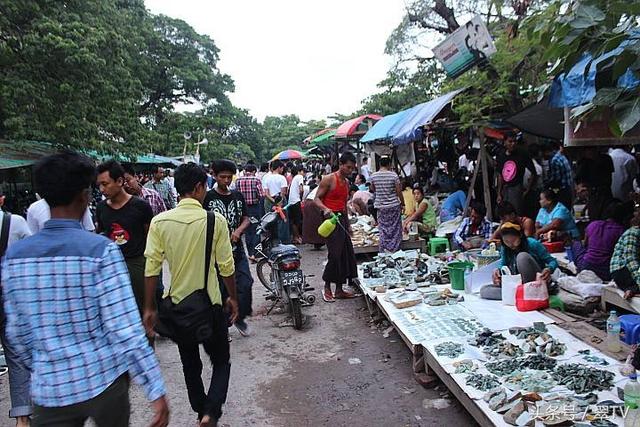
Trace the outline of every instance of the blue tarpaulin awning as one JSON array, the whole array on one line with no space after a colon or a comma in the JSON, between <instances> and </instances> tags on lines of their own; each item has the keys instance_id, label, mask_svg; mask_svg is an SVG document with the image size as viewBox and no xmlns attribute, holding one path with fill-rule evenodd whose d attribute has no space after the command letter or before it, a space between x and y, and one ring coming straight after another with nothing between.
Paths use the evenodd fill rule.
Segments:
<instances>
[{"instance_id":1,"label":"blue tarpaulin awning","mask_svg":"<svg viewBox=\"0 0 640 427\"><path fill-rule=\"evenodd\" d=\"M385 117L374 125L363 137L360 141L364 143L368 143L378 140L387 140L391 142L395 145L400 145L410 143L422 139L422 126L429 124L453 99L457 95L465 89L455 90L430 101L417 105L413 107Z\"/></svg>"},{"instance_id":2,"label":"blue tarpaulin awning","mask_svg":"<svg viewBox=\"0 0 640 427\"><path fill-rule=\"evenodd\" d=\"M616 48L594 59L591 55L586 54L566 73L560 75L554 79L551 87L549 99L549 104L551 108L576 107L588 103L596 96L596 83L597 65L614 56L620 55L628 44L637 40L640 36L640 32L633 31L630 39L624 41ZM640 81L629 68L618 80L617 85L618 88L632 89L639 85Z\"/></svg>"},{"instance_id":3,"label":"blue tarpaulin awning","mask_svg":"<svg viewBox=\"0 0 640 427\"><path fill-rule=\"evenodd\" d=\"M399 125L411 109L407 109L384 117L373 126L360 140L361 142L366 143L372 142L376 140L390 140L394 134L393 129Z\"/></svg>"}]
</instances>

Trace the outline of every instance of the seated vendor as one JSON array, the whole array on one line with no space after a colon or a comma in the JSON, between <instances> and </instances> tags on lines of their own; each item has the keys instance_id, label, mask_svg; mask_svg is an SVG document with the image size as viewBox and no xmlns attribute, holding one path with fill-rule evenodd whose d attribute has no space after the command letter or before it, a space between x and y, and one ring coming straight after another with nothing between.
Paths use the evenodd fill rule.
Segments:
<instances>
[{"instance_id":1,"label":"seated vendor","mask_svg":"<svg viewBox=\"0 0 640 427\"><path fill-rule=\"evenodd\" d=\"M521 225L507 222L500 226L501 253L500 268L493 271L493 285L486 285L480 289L480 296L486 299L501 300L501 275L500 271L502 267L508 267L512 274L521 274L523 283L535 281L538 273L542 273L542 279L548 284L551 279L551 275L558 266L556 259L550 255L544 246L534 238L524 236Z\"/></svg>"},{"instance_id":2,"label":"seated vendor","mask_svg":"<svg viewBox=\"0 0 640 427\"><path fill-rule=\"evenodd\" d=\"M347 204L348 209L350 214L363 215L369 215L368 202L374 195L367 190L363 191L358 189L358 187L354 185L350 185L350 198Z\"/></svg>"},{"instance_id":3,"label":"seated vendor","mask_svg":"<svg viewBox=\"0 0 640 427\"><path fill-rule=\"evenodd\" d=\"M357 174L354 182L357 187L359 191L367 191L368 187L366 183L366 179L363 174Z\"/></svg>"},{"instance_id":4,"label":"seated vendor","mask_svg":"<svg viewBox=\"0 0 640 427\"><path fill-rule=\"evenodd\" d=\"M425 198L423 189L419 185L415 185L413 191L413 195L416 207L416 211L407 217L403 222L403 229L407 232L409 231L409 227L412 222L416 222L418 225L419 232L426 233L433 232L437 226L437 223L435 209L429 204Z\"/></svg>"},{"instance_id":5,"label":"seated vendor","mask_svg":"<svg viewBox=\"0 0 640 427\"><path fill-rule=\"evenodd\" d=\"M631 227L625 231L617 242L614 249L610 264L611 277L619 288L624 291L624 299L630 299L640 292L639 286L640 282L640 209L636 208L631 223Z\"/></svg>"},{"instance_id":6,"label":"seated vendor","mask_svg":"<svg viewBox=\"0 0 640 427\"><path fill-rule=\"evenodd\" d=\"M558 201L558 192L552 189L542 190L540 197L540 209L536 219L536 236L546 241L561 241L567 238L575 239L579 238L579 233L574 219L570 211L563 204Z\"/></svg>"},{"instance_id":7,"label":"seated vendor","mask_svg":"<svg viewBox=\"0 0 640 427\"><path fill-rule=\"evenodd\" d=\"M577 241L572 244L574 260L578 272L585 270L593 271L598 277L604 281L612 280L609 267L616 243L625 231L625 225L633 214L633 205L631 202L627 203L614 202L605 208L603 215L605 220L592 221L586 228L584 242Z\"/></svg>"},{"instance_id":8,"label":"seated vendor","mask_svg":"<svg viewBox=\"0 0 640 427\"><path fill-rule=\"evenodd\" d=\"M442 204L441 208L440 215L441 222L449 221L463 214L467 196L464 190L460 189L453 193L448 196Z\"/></svg>"},{"instance_id":9,"label":"seated vendor","mask_svg":"<svg viewBox=\"0 0 640 427\"><path fill-rule=\"evenodd\" d=\"M485 219L486 211L484 206L480 204L474 204L471 208L469 217L464 218L454 235L454 242L460 249L467 250L481 247L484 242L491 238L492 230L491 223Z\"/></svg>"},{"instance_id":10,"label":"seated vendor","mask_svg":"<svg viewBox=\"0 0 640 427\"><path fill-rule=\"evenodd\" d=\"M511 223L518 224L522 227L524 235L527 237L535 237L535 222L530 218L522 216L523 217L517 215L515 208L511 203L505 201L497 205L497 214L502 224L509 222ZM500 227L493 233L492 240L500 240Z\"/></svg>"}]
</instances>

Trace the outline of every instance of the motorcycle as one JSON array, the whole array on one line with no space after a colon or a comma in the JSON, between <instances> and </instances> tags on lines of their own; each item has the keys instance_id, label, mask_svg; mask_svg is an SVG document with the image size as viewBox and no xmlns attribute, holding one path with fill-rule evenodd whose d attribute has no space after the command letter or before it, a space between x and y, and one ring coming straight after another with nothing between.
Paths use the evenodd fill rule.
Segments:
<instances>
[{"instance_id":1,"label":"motorcycle","mask_svg":"<svg viewBox=\"0 0 640 427\"><path fill-rule=\"evenodd\" d=\"M257 231L260 241L256 247L256 253L260 258L256 266L258 278L268 292L265 299L273 301L272 307L268 310L267 315L280 301L289 306L294 328L298 330L302 329L303 324L302 307L313 305L317 297L307 292L314 290L307 285L305 276L300 268L300 250L294 245L281 244L278 238L278 225L280 220L284 220L286 207L282 208L277 202L273 211L266 213L259 221L253 220L258 224Z\"/></svg>"}]
</instances>

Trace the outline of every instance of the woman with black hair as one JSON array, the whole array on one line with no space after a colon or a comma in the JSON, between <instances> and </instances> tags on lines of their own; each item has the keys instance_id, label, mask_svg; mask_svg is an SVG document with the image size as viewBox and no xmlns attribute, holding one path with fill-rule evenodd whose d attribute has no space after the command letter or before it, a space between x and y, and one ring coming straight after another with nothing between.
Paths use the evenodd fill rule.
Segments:
<instances>
[{"instance_id":1,"label":"woman with black hair","mask_svg":"<svg viewBox=\"0 0 640 427\"><path fill-rule=\"evenodd\" d=\"M579 238L579 233L574 219L569 209L559 201L559 192L554 189L545 189L540 195L540 209L536 219L536 236L542 237L546 236L543 240L554 241L559 241L563 240L567 237L574 239Z\"/></svg>"},{"instance_id":2,"label":"woman with black hair","mask_svg":"<svg viewBox=\"0 0 640 427\"><path fill-rule=\"evenodd\" d=\"M500 268L493 271L493 285L484 286L480 290L480 296L485 299L500 300L502 283L500 271L502 267L508 267L512 274L521 274L523 284L536 280L537 274L541 272L543 281L549 283L553 272L558 266L556 259L552 257L543 245L534 238L524 236L521 225L508 222L500 226L501 252Z\"/></svg>"},{"instance_id":3,"label":"woman with black hair","mask_svg":"<svg viewBox=\"0 0 640 427\"><path fill-rule=\"evenodd\" d=\"M391 170L391 158L387 157L382 157L380 161L380 170L371 176L371 183L370 187L375 196L374 202L374 206L377 210L377 216L378 226L380 233L380 252L395 252L399 250L402 239L402 222L401 215L404 208L404 200L398 174Z\"/></svg>"}]
</instances>

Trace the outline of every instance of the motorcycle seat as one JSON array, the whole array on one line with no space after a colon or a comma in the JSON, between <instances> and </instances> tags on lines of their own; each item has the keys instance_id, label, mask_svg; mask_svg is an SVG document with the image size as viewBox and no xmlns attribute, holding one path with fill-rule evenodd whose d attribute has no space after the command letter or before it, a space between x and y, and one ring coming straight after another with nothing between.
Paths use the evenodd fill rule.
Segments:
<instances>
[{"instance_id":1,"label":"motorcycle seat","mask_svg":"<svg viewBox=\"0 0 640 427\"><path fill-rule=\"evenodd\" d=\"M285 244L280 244L273 247L271 251L271 258L276 258L285 255L299 255L299 250L295 245Z\"/></svg>"}]
</instances>

